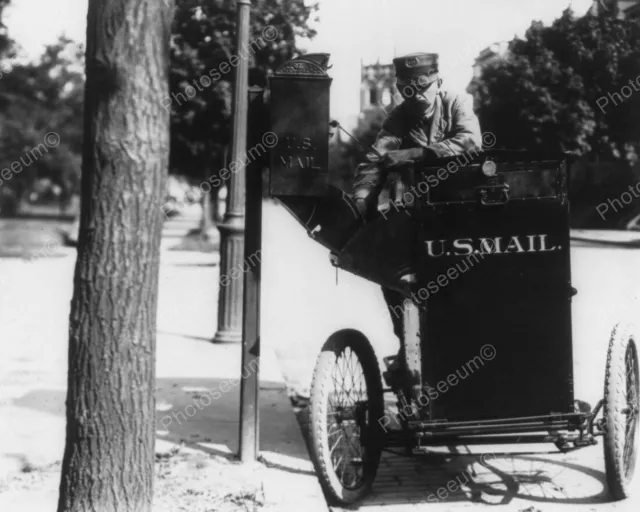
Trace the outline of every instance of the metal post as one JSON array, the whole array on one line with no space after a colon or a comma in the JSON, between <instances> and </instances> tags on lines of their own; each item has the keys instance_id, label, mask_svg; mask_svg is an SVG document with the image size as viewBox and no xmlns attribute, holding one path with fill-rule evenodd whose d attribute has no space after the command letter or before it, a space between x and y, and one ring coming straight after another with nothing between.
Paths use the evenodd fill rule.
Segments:
<instances>
[{"instance_id":1,"label":"metal post","mask_svg":"<svg viewBox=\"0 0 640 512\"><path fill-rule=\"evenodd\" d=\"M227 206L223 222L218 225L221 240L220 247L220 281L218 303L218 330L212 341L220 343L241 341L243 283L244 229L244 216L245 174L248 98L248 61L242 57L236 69L233 97L233 125L230 167L235 166L231 171L227 200ZM250 0L237 0L237 33L236 37L238 50L248 47L250 6Z\"/></svg>"},{"instance_id":2,"label":"metal post","mask_svg":"<svg viewBox=\"0 0 640 512\"><path fill-rule=\"evenodd\" d=\"M245 257L246 267L244 277L243 340L242 366L241 371L239 452L242 463L256 460L259 449L259 376L260 354L260 300L261 254L262 204L262 170L266 163L264 156L249 163L246 176L246 218ZM249 109L250 128L249 141L253 145L260 141L267 129L265 124L268 119L263 101L263 89L257 87L251 89L249 93L250 104Z\"/></svg>"}]
</instances>

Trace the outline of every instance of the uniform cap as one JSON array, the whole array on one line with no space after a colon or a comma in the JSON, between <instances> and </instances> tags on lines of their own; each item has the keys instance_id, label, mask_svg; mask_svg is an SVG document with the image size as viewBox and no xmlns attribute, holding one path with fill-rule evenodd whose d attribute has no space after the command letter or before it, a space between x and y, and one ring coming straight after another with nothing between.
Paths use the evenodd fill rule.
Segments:
<instances>
[{"instance_id":1,"label":"uniform cap","mask_svg":"<svg viewBox=\"0 0 640 512\"><path fill-rule=\"evenodd\" d=\"M395 68L396 77L405 80L415 79L426 75L428 76L433 75L433 80L437 79L438 67L438 54L430 53L415 53L393 59L393 63Z\"/></svg>"}]
</instances>

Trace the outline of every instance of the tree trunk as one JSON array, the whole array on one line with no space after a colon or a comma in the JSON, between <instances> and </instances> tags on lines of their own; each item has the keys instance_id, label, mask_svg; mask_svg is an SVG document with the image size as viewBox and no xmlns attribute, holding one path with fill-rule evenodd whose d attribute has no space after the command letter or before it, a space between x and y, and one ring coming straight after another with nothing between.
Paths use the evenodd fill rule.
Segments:
<instances>
[{"instance_id":1,"label":"tree trunk","mask_svg":"<svg viewBox=\"0 0 640 512\"><path fill-rule=\"evenodd\" d=\"M219 221L219 198L220 188L212 189L210 194L211 198L211 208L212 212L213 224L216 225Z\"/></svg>"},{"instance_id":2,"label":"tree trunk","mask_svg":"<svg viewBox=\"0 0 640 512\"><path fill-rule=\"evenodd\" d=\"M200 223L200 231L203 237L210 233L213 229L212 217L211 192L207 193L202 193L202 215ZM203 176L204 180L203 183L208 181L210 174L210 170L205 167Z\"/></svg>"},{"instance_id":3,"label":"tree trunk","mask_svg":"<svg viewBox=\"0 0 640 512\"><path fill-rule=\"evenodd\" d=\"M221 200L221 195L226 187L226 183L222 183L216 190L212 192L214 198L213 205L214 219L216 226L223 221L225 211L226 199L226 190L223 200ZM229 146L225 144L222 157L222 168L228 169ZM218 168L218 173L222 170Z\"/></svg>"},{"instance_id":4,"label":"tree trunk","mask_svg":"<svg viewBox=\"0 0 640 512\"><path fill-rule=\"evenodd\" d=\"M162 224L162 205L168 164L169 132L169 113L161 106L168 95L169 40L173 0L89 0L87 33L81 225L70 318L66 445L63 459L58 512L150 512L153 492L155 430L155 342L160 239Z\"/></svg>"}]
</instances>

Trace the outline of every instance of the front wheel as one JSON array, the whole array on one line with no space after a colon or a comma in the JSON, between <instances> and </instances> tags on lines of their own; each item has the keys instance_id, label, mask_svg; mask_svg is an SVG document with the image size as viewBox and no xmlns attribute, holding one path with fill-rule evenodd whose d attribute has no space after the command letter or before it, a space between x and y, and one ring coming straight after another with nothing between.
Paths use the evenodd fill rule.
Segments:
<instances>
[{"instance_id":1,"label":"front wheel","mask_svg":"<svg viewBox=\"0 0 640 512\"><path fill-rule=\"evenodd\" d=\"M343 505L352 504L364 496L370 489L376 474L382 450L382 420L384 413L382 385L378 363L373 350L365 336L356 331L348 330L334 333L325 344L319 357L313 375L310 400L310 425L313 456L320 482L329 499Z\"/></svg>"},{"instance_id":2,"label":"front wheel","mask_svg":"<svg viewBox=\"0 0 640 512\"><path fill-rule=\"evenodd\" d=\"M615 501L629 498L635 469L640 422L638 416L640 401L638 355L636 341L628 326L618 324L613 330L609 346L606 370L604 404L604 449L606 476L610 492Z\"/></svg>"}]
</instances>

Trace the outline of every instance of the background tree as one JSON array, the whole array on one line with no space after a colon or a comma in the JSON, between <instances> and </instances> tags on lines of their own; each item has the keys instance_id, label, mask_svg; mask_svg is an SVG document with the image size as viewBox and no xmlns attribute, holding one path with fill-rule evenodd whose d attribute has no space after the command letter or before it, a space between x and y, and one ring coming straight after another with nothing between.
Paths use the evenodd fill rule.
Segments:
<instances>
[{"instance_id":1,"label":"background tree","mask_svg":"<svg viewBox=\"0 0 640 512\"><path fill-rule=\"evenodd\" d=\"M256 0L252 2L250 43L248 48L236 48L235 34L236 12L234 0L177 0L171 48L171 93L163 103L172 111L171 136L171 172L188 176L196 183L202 183L218 173L223 164L224 151L229 142L231 115L232 84L238 56L249 60L251 86L256 84L280 65L300 53L296 46L296 38L310 38L316 34L308 25L312 14L317 10L317 6L305 6L304 0ZM217 197L218 190L214 189L213 194Z\"/></svg>"},{"instance_id":2,"label":"background tree","mask_svg":"<svg viewBox=\"0 0 640 512\"><path fill-rule=\"evenodd\" d=\"M56 44L48 46L42 56L34 63L13 63L0 81L0 157L3 168L9 168L13 162L21 162L23 169L3 179L3 188L12 190L14 196L19 200L32 190L36 181L45 178L62 191L60 199L68 199L72 193L78 192L82 138L82 111L84 78L82 48L65 38L61 38Z\"/></svg>"},{"instance_id":3,"label":"background tree","mask_svg":"<svg viewBox=\"0 0 640 512\"><path fill-rule=\"evenodd\" d=\"M169 0L90 0L88 10L83 155L81 224L70 319L66 445L63 459L58 512L151 512L153 488L155 431L154 413L156 321L160 242L163 218L160 207L164 193L169 154L169 114L161 105L168 94L169 44L173 3Z\"/></svg>"},{"instance_id":4,"label":"background tree","mask_svg":"<svg viewBox=\"0 0 640 512\"><path fill-rule=\"evenodd\" d=\"M7 72L9 71L11 59L15 55L14 47L14 43L8 35L7 29L3 22L5 9L10 4L10 0L0 0L0 83ZM8 210L12 213L15 211L17 203L15 199L15 194L6 186L0 186L0 215L2 215ZM0 103L0 152L2 152L3 146L1 141L5 134L4 126L2 113L4 109ZM0 87L0 99L3 91ZM0 169L4 169L4 164ZM4 178L2 184L4 185Z\"/></svg>"},{"instance_id":5,"label":"background tree","mask_svg":"<svg viewBox=\"0 0 640 512\"><path fill-rule=\"evenodd\" d=\"M3 22L3 14L6 7L10 4L10 0L0 0L0 60L11 54L13 49L13 42L8 35L6 27Z\"/></svg>"},{"instance_id":6,"label":"background tree","mask_svg":"<svg viewBox=\"0 0 640 512\"><path fill-rule=\"evenodd\" d=\"M640 73L640 28L636 23L616 18L611 11L602 11L597 15L589 14L577 19L568 8L551 26L545 27L539 22L534 22L523 39L511 41L509 58L485 69L481 77L474 82L482 127L495 133L499 144L505 147L533 149L543 148L566 150L606 159L624 159L635 162L640 141L637 123L632 122L631 107L640 106L640 97L623 98L625 106L618 109L609 95L620 92L630 79L635 80Z\"/></svg>"},{"instance_id":7,"label":"background tree","mask_svg":"<svg viewBox=\"0 0 640 512\"><path fill-rule=\"evenodd\" d=\"M637 161L640 148L640 128L635 114L640 106L640 96L628 83L640 77L640 27L634 22L617 18L617 9L603 1L605 7L577 18L569 8L547 28L539 22L532 23L523 40L515 39L510 43L508 58L485 68L481 76L472 82L481 127L496 134L497 147L514 149L571 151L584 158L574 167L573 186L574 205L595 215L594 201L601 201L606 194L619 195L634 179L630 169ZM611 216L612 223L622 221ZM623 213L628 216L634 212L629 210Z\"/></svg>"}]
</instances>

